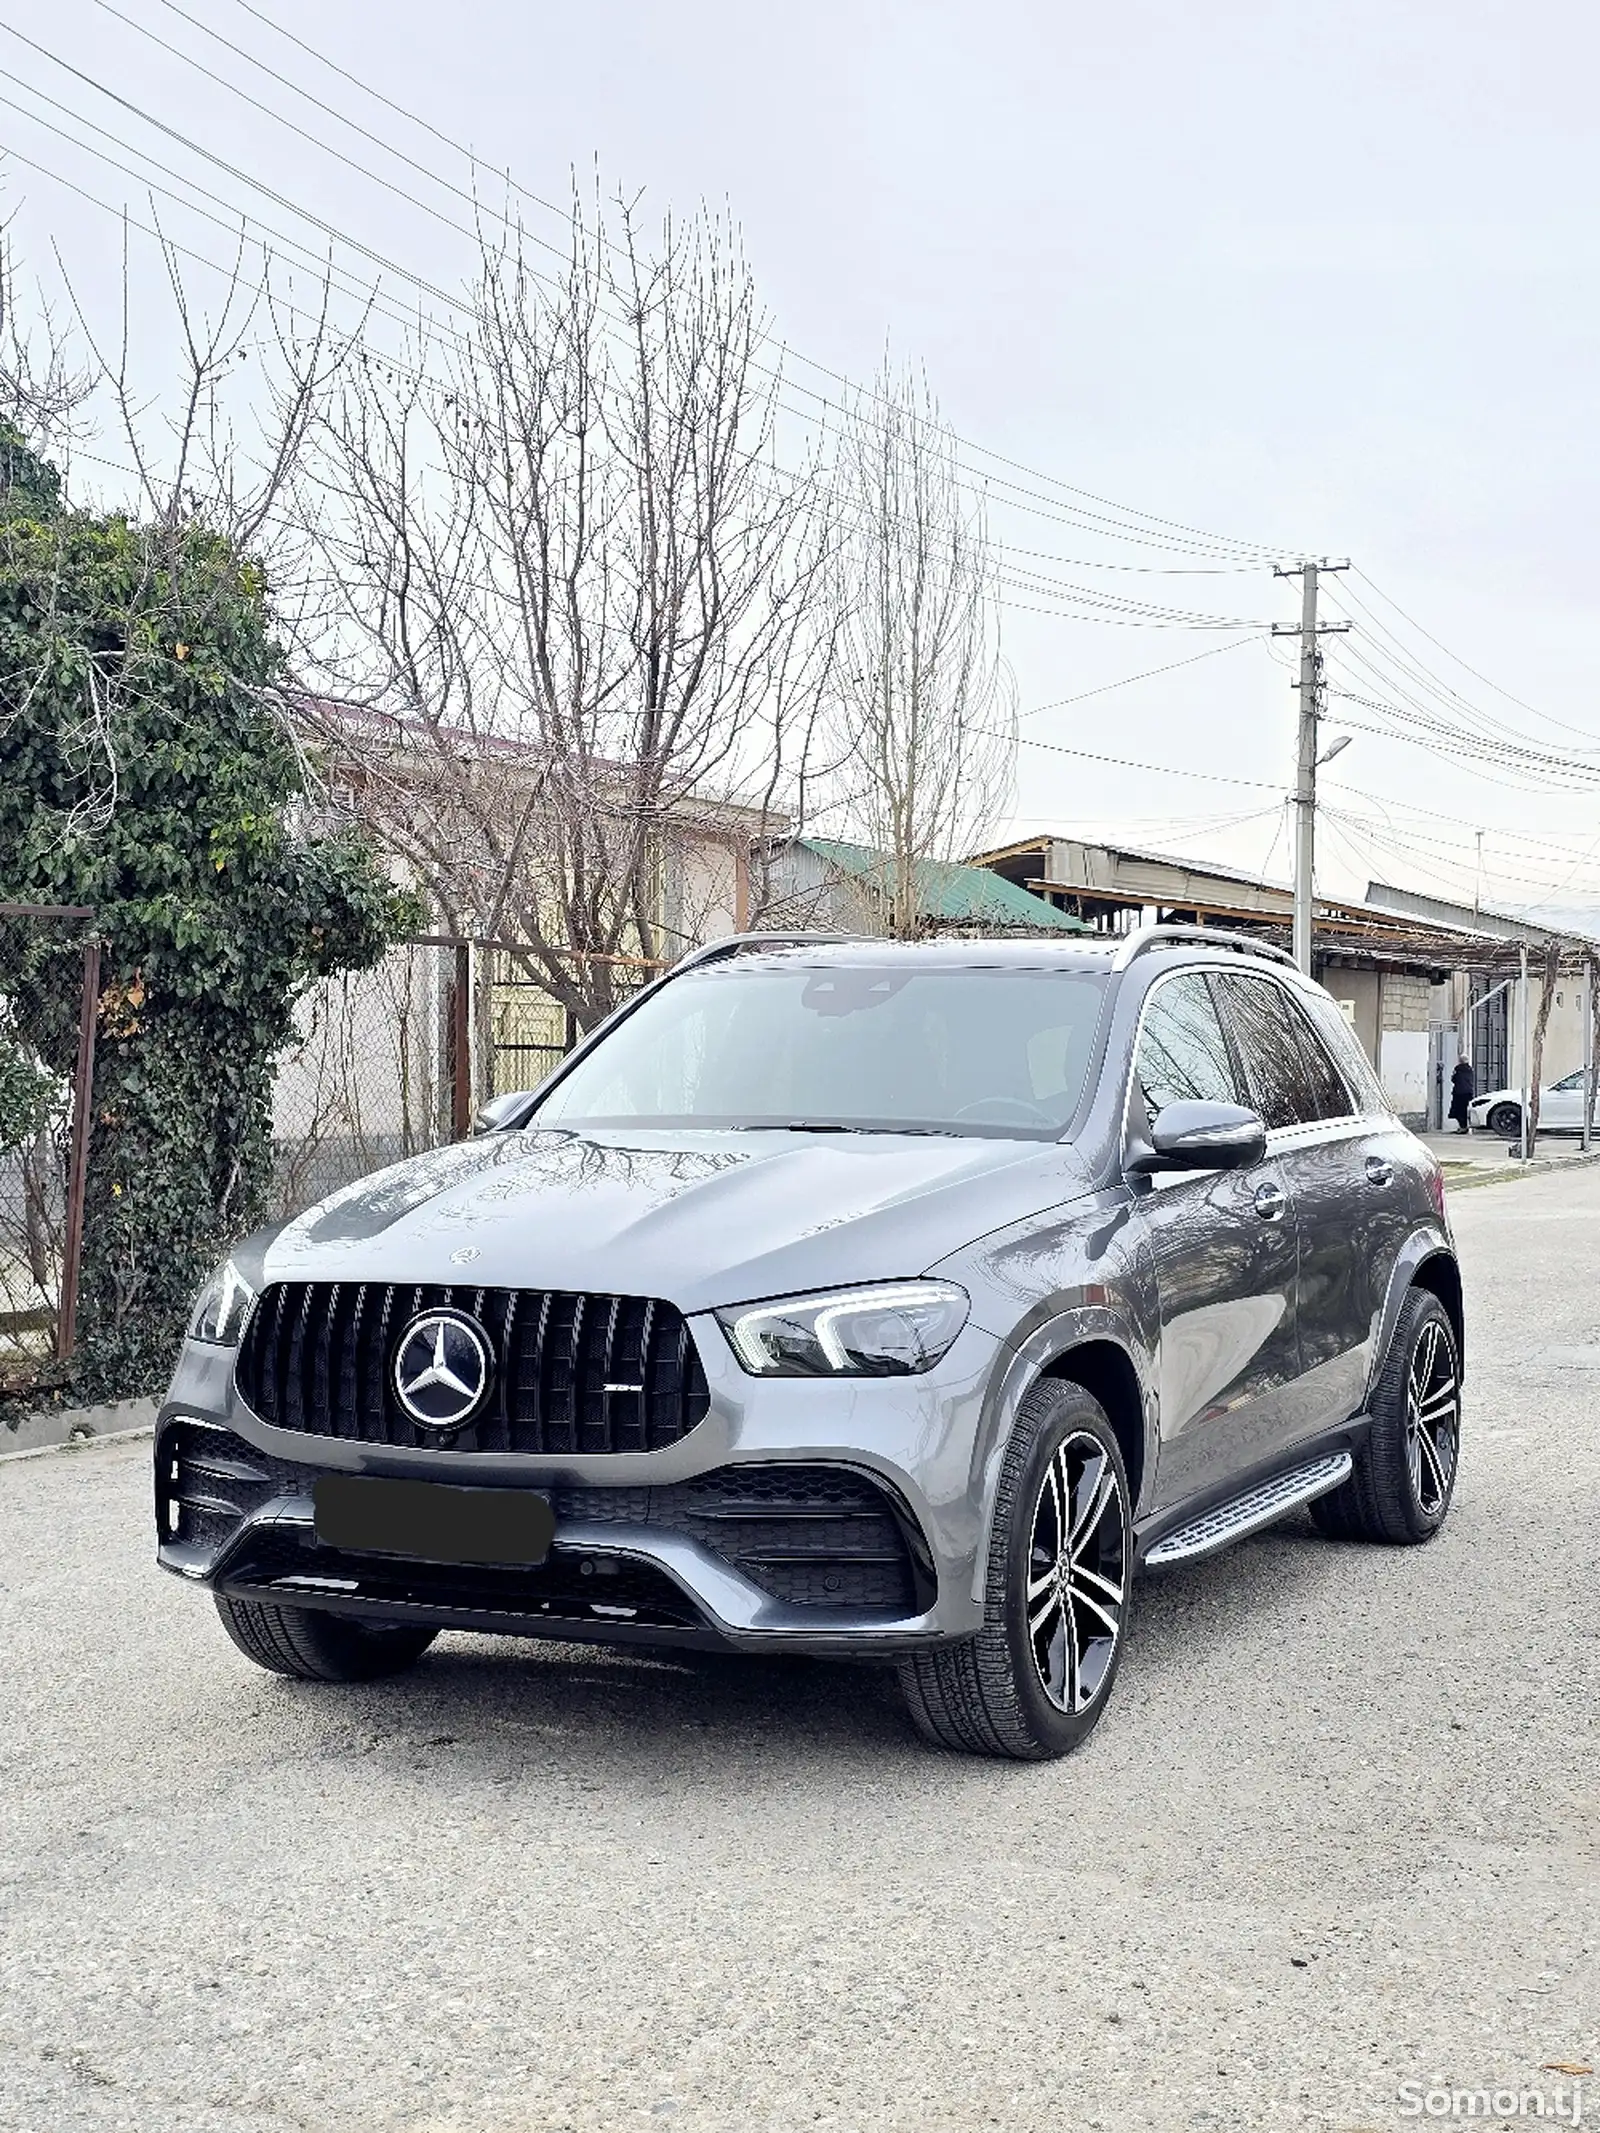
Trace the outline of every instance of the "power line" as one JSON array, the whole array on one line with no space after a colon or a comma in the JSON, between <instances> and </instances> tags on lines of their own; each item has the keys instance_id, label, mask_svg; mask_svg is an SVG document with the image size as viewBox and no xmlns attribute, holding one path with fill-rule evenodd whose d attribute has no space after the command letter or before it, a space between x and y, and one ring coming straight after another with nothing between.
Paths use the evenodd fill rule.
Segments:
<instances>
[{"instance_id":1,"label":"power line","mask_svg":"<svg viewBox=\"0 0 1600 2133\"><path fill-rule=\"evenodd\" d=\"M1000 491L995 500L1003 508L1027 511L1034 505L1033 515L1054 517L1070 524L1083 519L1102 537L1122 541L1136 541L1146 545L1164 545L1172 553L1186 548L1192 552L1198 543L1217 554L1230 553L1237 559L1249 557L1264 558L1275 552L1271 549L1225 536L1216 535L1172 519L1134 509L1037 470L950 431L949 435L963 450L972 452L998 466L1005 466L1026 477L1027 482L1041 483L1065 496L1081 498L1089 503L1101 506L1116 516L1108 518L1098 511L1084 514L1079 506L1062 506L1033 488L998 477L977 475L977 471L962 461L961 472L981 480L984 494ZM1435 740L1444 738L1459 746L1464 738L1479 759L1506 767L1514 766L1527 772L1539 784L1547 786L1552 782L1549 772L1568 780L1574 776L1589 777L1593 766L1574 763L1570 757L1564 758L1527 746L1527 738L1472 703L1440 678L1413 660L1399 639L1373 616L1372 627L1398 648L1394 659L1402 674L1410 674L1415 684L1449 714L1446 718L1430 717L1414 699L1410 699L1408 691L1396 689L1395 693L1408 696L1412 717L1395 705L1349 693L1345 700L1362 703L1384 716L1392 718L1401 726L1412 725ZM1008 579L1005 587L1008 591L1025 593L1036 600L1055 598L1058 604L1052 607L1028 606L1022 601L1007 601L1007 605L1022 611L1081 621L1120 622L1125 626L1195 628L1253 628L1261 626L1251 618L1232 618L1199 615L1145 602L1117 601L1109 596L1095 593L1091 588L1066 584L1046 577L1043 573L1023 571ZM224 171L238 182L258 192L317 229L331 241L348 246L377 267L400 276L454 312L463 308L459 299L413 273L398 262L370 248L338 226L306 211L290 198L261 183L246 171L214 155L184 134L105 86L33 40L14 32L26 44L44 57L63 67L76 78L112 98L146 123L155 127L187 149ZM372 132L346 113L327 103L275 68L246 51L231 39L212 29L171 0L162 0L162 4L179 18L203 33L243 62L269 77L292 94L303 98L315 108L349 128L364 140L390 154L429 181L464 201L470 201L476 214L486 214L510 228L509 220L498 211L488 207L438 172ZM199 61L109 4L109 0L98 0L98 4L128 27L147 37L174 57L195 68L207 78L291 130L300 138L320 147L360 175L370 175L365 167L296 123L271 105L251 95L236 83L206 67ZM466 158L476 169L480 161L468 150L412 111L384 96L367 82L345 70L276 22L262 10L249 4L249 0L237 0L237 4L269 30L291 42L313 59L412 124L429 133L454 152ZM1384 600L1405 622L1468 672L1511 702L1533 715L1575 733L1584 731L1538 711L1487 679L1425 631L1363 573L1363 581L1377 597ZM828 378L856 397L858 405L864 399L872 405L885 405L881 395L853 384L848 378L807 356L803 352L785 345L784 353L822 376ZM428 214L459 234L470 237L475 233L441 212L437 207L409 192L394 188L411 205ZM1059 563L1065 567L1157 572L1161 567L1096 562L1084 559L1042 557L1037 559ZM158 169L165 168L176 181L223 205L218 195L206 193L191 180L156 162L143 151L119 143ZM507 174L507 182L521 196L552 215L563 216L563 210L522 186ZM1499 730L1500 734L1512 737L1505 741L1498 741L1490 735L1466 729L1465 735L1454 719L1462 714ZM820 402L825 411L834 404L825 395L819 394L789 378L786 382L787 389L800 392ZM418 330L426 337L439 338L437 328L430 337L420 321L398 318L392 312L382 311L382 315L411 330ZM278 242L303 252L308 249L298 240L289 238L283 232L269 232ZM820 419L780 402L784 411L801 420L814 421ZM528 233L533 242L559 256L559 248L549 244L534 233ZM1240 573L1251 566L1244 560L1235 560L1227 570ZM176 199L196 212L205 213L180 196L168 193L167 197ZM1351 594L1352 604L1371 617L1371 610ZM101 157L113 167L124 170L127 175L136 175L112 159ZM1391 734L1391 738L1415 740L1415 736L1402 731ZM1192 565L1193 574L1224 574L1215 567L1203 572ZM33 164L58 182L70 183L45 170L43 165ZM79 142L73 142L82 151L94 154L100 153ZM1162 529L1161 539L1153 538L1150 529ZM1038 552L1018 550L1010 552L1024 556ZM347 296L356 293L341 286L340 293ZM77 187L71 187L83 197L93 198ZM244 218L259 223L259 219L251 215ZM452 334L459 346L463 337ZM1365 731L1383 731L1375 728L1356 728ZM1169 539L1173 535L1181 536L1181 542ZM393 359L385 356L380 359L393 364ZM1178 567L1172 566L1172 574L1179 574ZM208 262L217 272L225 271ZM93 130L104 133L105 129L97 127ZM1367 670L1382 672L1369 665ZM48 123L35 117L35 123ZM62 134L62 138L71 140L72 136ZM1433 745L1425 739L1420 745ZM1083 692L1089 696L1101 692ZM36 95L44 95L39 91L30 91ZM1171 662L1175 666L1188 662ZM189 252L188 256L203 257Z\"/></svg>"},{"instance_id":2,"label":"power line","mask_svg":"<svg viewBox=\"0 0 1600 2133\"><path fill-rule=\"evenodd\" d=\"M1371 657L1394 669L1412 687L1449 714L1463 716L1486 738L1508 739L1538 748L1545 746L1528 733L1474 703L1422 663L1368 605L1346 589L1338 596L1363 619ZM1593 741L1593 737L1584 730L1553 719L1549 721Z\"/></svg>"},{"instance_id":3,"label":"power line","mask_svg":"<svg viewBox=\"0 0 1600 2133\"><path fill-rule=\"evenodd\" d=\"M1590 729L1575 726L1520 699L1471 665L1430 633L1409 615L1358 566L1352 566L1353 573L1411 627L1469 674L1519 708L1567 731L1594 738Z\"/></svg>"},{"instance_id":4,"label":"power line","mask_svg":"<svg viewBox=\"0 0 1600 2133\"><path fill-rule=\"evenodd\" d=\"M1187 537L1259 559L1283 554L1283 549L1215 534L1123 505L1058 478L1045 474L952 432L958 445L1058 489L1114 511L1132 521L1181 533ZM242 10L361 92L426 132L474 165L480 162L473 152L407 107L386 96L366 80L345 69L248 0L234 0ZM863 390L842 374L784 342L784 351L852 394ZM512 177L507 171L507 180L525 200L565 220L562 210Z\"/></svg>"},{"instance_id":5,"label":"power line","mask_svg":"<svg viewBox=\"0 0 1600 2133\"><path fill-rule=\"evenodd\" d=\"M248 222L287 252L298 253L309 268L342 295L409 331L421 330L423 338L442 344L448 338L462 352L469 346L464 337L447 328L418 329L418 321L387 307L375 291L334 278L344 272L313 252L304 242L263 222L256 216L239 215L237 224L197 204L196 196L228 211L231 203L186 176L28 83L13 82L29 94L57 109L188 190L179 192L158 183L89 142L81 140L62 127L0 93L0 102L95 160L136 180L150 194L157 194L233 236L238 237ZM126 213L34 159L12 148L7 153L120 221ZM229 270L206 255L178 246L187 256L229 278ZM164 232L134 220L133 226L162 242L168 242ZM251 290L258 297L269 293L265 282ZM385 362L391 361L387 354L375 350Z\"/></svg>"},{"instance_id":6,"label":"power line","mask_svg":"<svg viewBox=\"0 0 1600 2133\"><path fill-rule=\"evenodd\" d=\"M1208 616L1159 606L1039 577L1028 580L1020 589L1047 597L1054 593L1061 604L1051 608L1033 607L1025 611L1091 623L1108 622L1121 626L1199 629L1262 627L1249 618ZM391 321L443 346L447 337L460 350L470 345L448 328L429 331L412 320L383 306L371 292L334 280L332 271L299 241L251 217L275 241L306 258L314 270L326 276L340 294L353 297ZM170 187L152 183L147 177L1 94L0 103L20 112L81 151L139 181L153 191L231 233L231 225ZM74 113L80 123L196 193L225 208L225 201L141 149L124 142L97 123ZM162 232L132 218L34 159L19 154L17 159L66 186L82 198L164 242L172 242ZM420 383L430 374L408 372L404 362L381 350L371 350L379 362ZM227 278L229 270L189 247L178 245L174 248ZM21 84L32 95L61 111L69 108L30 84ZM289 307L290 315L310 316ZM357 335L360 345L370 345ZM1115 612L1096 612L1103 607Z\"/></svg>"},{"instance_id":7,"label":"power line","mask_svg":"<svg viewBox=\"0 0 1600 2133\"><path fill-rule=\"evenodd\" d=\"M1069 523L1080 523L1100 532L1103 537L1164 548L1194 550L1197 546L1204 551L1230 554L1236 559L1262 559L1280 552L1262 544L1240 541L1230 536L1219 536L1177 521L1122 505L1059 478L1028 467L988 447L977 444L952 430L947 432L953 443L965 451L976 452L980 457L1024 475L1028 481L1041 483L1065 496L1077 497L1117 514L1114 518L1106 519L1101 511L1084 513L1081 505L1067 506L999 476L984 474L962 463L962 471L981 482L985 493L995 490L1010 492L1001 499L1008 508L1028 509L1030 503L1036 507L1034 514L1058 517ZM247 0L238 0L246 12L276 34L281 35L309 56L366 94L445 144L475 167L479 167L480 160L473 153L407 108L382 95L368 83L340 67L304 40L287 31L261 10L247 4ZM195 24L236 56L270 76L292 92L304 96L318 108L349 127L363 138L386 149L409 167L427 176L429 180L462 198L470 197L430 168L383 142L344 113L313 96L278 70L257 59L230 39L202 24ZM107 11L148 37L181 61L195 67L204 75L290 128L301 136L327 148L329 152L348 164L351 160L309 134L282 114L203 65L191 55L174 46L108 5L108 0L98 0ZM800 351L781 343L786 354L842 387L858 406L863 399L875 404L884 404L881 395L860 386ZM343 233L334 233L374 262L387 265L388 269L416 283L440 300L448 304L454 301L428 283L422 282L396 261L387 261L363 244ZM223 165L242 182L252 186L279 204L287 206L327 234L331 228L319 217L300 209L270 188L249 177L248 173L233 170L233 166ZM786 409L798 419L825 422L827 411L835 405L827 396L801 384L791 376L785 380L788 387L818 401L824 411L823 417L805 415L800 409ZM507 182L520 195L542 210L568 219L553 203L530 191L506 173ZM209 157L209 153L147 114L143 114L154 124L184 140L195 152ZM475 208L510 228L508 220L497 211L475 202ZM169 0L162 0L179 17L194 24L196 20ZM69 64L31 40L26 40L40 53L62 65ZM103 87L78 69L71 69L82 79L97 87ZM851 409L841 404L838 412L849 413ZM415 205L414 196L401 194ZM1040 511L1038 506L1049 506L1048 510ZM428 212L438 215L438 211L430 208ZM559 249L546 245L545 249ZM220 158L209 158L220 163ZM544 240L534 239L543 245Z\"/></svg>"},{"instance_id":8,"label":"power line","mask_svg":"<svg viewBox=\"0 0 1600 2133\"><path fill-rule=\"evenodd\" d=\"M1065 708L1093 697L1119 689L1141 680L1152 678L1237 649L1242 645L1263 642L1261 638L1253 634L1241 637L1228 644L1210 647L1181 659L1066 697L1035 706L1018 716L1025 718L1036 716L1045 711Z\"/></svg>"},{"instance_id":9,"label":"power line","mask_svg":"<svg viewBox=\"0 0 1600 2133\"><path fill-rule=\"evenodd\" d=\"M1383 820L1394 827L1390 809L1396 809L1405 815L1420 815L1430 821L1460 825L1462 819L1459 811L1449 814L1427 808L1410 801L1400 802L1335 779L1324 779L1324 787L1368 802L1379 810ZM1501 829L1482 832L1491 843L1518 845L1563 860L1570 858L1572 853L1550 839L1563 834L1576 838L1587 837L1587 831L1549 832L1542 835L1513 829ZM1471 853L1476 848L1462 839L1456 839L1458 848Z\"/></svg>"},{"instance_id":10,"label":"power line","mask_svg":"<svg viewBox=\"0 0 1600 2133\"><path fill-rule=\"evenodd\" d=\"M206 162L318 229L332 241L344 244L379 267L402 276L421 291L455 311L461 309L460 301L421 276L417 275L273 189L104 84L7 23L0 21L0 29Z\"/></svg>"},{"instance_id":11,"label":"power line","mask_svg":"<svg viewBox=\"0 0 1600 2133\"><path fill-rule=\"evenodd\" d=\"M1029 736L1014 736L1001 729L973 728L977 732L1000 738L1016 738L1019 745L1110 766L1149 772L1156 774L1261 790L1281 791L1281 786L1275 781L1245 778L1184 768L1180 766L1137 761L1096 753L1064 744L1040 740Z\"/></svg>"}]
</instances>

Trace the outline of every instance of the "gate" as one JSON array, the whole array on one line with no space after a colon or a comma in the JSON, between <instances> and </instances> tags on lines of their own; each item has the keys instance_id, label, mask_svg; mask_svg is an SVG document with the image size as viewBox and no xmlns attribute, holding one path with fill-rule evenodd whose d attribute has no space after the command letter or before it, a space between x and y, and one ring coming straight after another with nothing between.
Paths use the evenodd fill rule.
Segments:
<instances>
[{"instance_id":1,"label":"gate","mask_svg":"<svg viewBox=\"0 0 1600 2133\"><path fill-rule=\"evenodd\" d=\"M1505 981L1485 977L1472 983L1466 1019L1471 1035L1469 1048L1477 1092L1483 1094L1510 1085L1509 1030L1509 1007L1511 988Z\"/></svg>"},{"instance_id":2,"label":"gate","mask_svg":"<svg viewBox=\"0 0 1600 2133\"><path fill-rule=\"evenodd\" d=\"M450 935L425 935L397 945L370 971L347 973L316 986L297 1009L297 1039L278 1061L273 1096L274 1181L271 1213L280 1220L395 1162L467 1137L478 1107L491 1096L538 1086L570 1050L578 1035L571 1017L531 972L527 951L508 941L472 941ZM623 995L654 979L662 965L642 958L614 957L617 990Z\"/></svg>"}]
</instances>

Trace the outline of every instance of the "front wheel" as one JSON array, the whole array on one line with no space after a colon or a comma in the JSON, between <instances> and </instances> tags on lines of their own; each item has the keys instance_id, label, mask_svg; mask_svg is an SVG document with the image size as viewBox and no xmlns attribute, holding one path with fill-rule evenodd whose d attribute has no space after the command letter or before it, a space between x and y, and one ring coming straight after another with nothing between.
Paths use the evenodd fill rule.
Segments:
<instances>
[{"instance_id":1,"label":"front wheel","mask_svg":"<svg viewBox=\"0 0 1600 2133\"><path fill-rule=\"evenodd\" d=\"M369 1681L399 1673L414 1665L438 1634L434 1628L407 1624L370 1624L318 1610L236 1599L220 1594L213 1595L222 1624L239 1651L265 1670L298 1679L332 1683Z\"/></svg>"},{"instance_id":2,"label":"front wheel","mask_svg":"<svg viewBox=\"0 0 1600 2133\"><path fill-rule=\"evenodd\" d=\"M1498 1135L1509 1140L1521 1137L1521 1110L1517 1104L1506 1102L1495 1106L1489 1111L1486 1122L1489 1129Z\"/></svg>"},{"instance_id":3,"label":"front wheel","mask_svg":"<svg viewBox=\"0 0 1600 2133\"><path fill-rule=\"evenodd\" d=\"M1460 1360L1454 1326L1442 1303L1430 1291L1414 1288L1408 1293L1370 1405L1372 1425L1349 1478L1340 1488L1310 1504L1313 1522L1331 1538L1368 1540L1395 1545L1416 1545L1432 1539L1444 1522L1453 1497L1459 1453L1461 1417Z\"/></svg>"},{"instance_id":4,"label":"front wheel","mask_svg":"<svg viewBox=\"0 0 1600 2133\"><path fill-rule=\"evenodd\" d=\"M1034 1386L1025 1399L1001 1471L990 1551L984 1627L965 1644L907 1657L899 1663L902 1686L913 1721L930 1744L961 1751L1027 1760L1055 1758L1078 1746L1094 1727L1109 1697L1121 1654L1132 1559L1131 1511L1125 1466L1115 1433L1098 1401L1076 1384L1046 1379Z\"/></svg>"}]
</instances>

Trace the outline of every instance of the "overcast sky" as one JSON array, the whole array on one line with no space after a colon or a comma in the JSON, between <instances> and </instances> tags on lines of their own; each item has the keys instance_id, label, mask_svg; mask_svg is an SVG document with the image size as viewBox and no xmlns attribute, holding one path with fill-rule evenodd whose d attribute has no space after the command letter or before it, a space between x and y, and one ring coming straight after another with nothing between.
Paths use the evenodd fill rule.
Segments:
<instances>
[{"instance_id":1,"label":"overcast sky","mask_svg":"<svg viewBox=\"0 0 1600 2133\"><path fill-rule=\"evenodd\" d=\"M1597 407L1596 13L1574 5L1352 0L1339 10L1238 4L842 4L778 10L719 0L595 0L563 9L458 1L263 0L265 15L527 186L561 199L575 163L679 210L706 198L731 205L777 327L798 350L858 378L891 349L921 361L958 432L1025 465L1042 504L995 501L991 520L1008 544L1072 561L1023 567L1208 616L1292 620L1298 593L1261 565L1233 575L1150 575L1217 559L1105 539L1068 509L1096 510L1041 477L1240 541L1351 558L1480 681L1386 609L1356 693L1392 694L1398 648L1542 749L1600 751L1593 640ZM1291 777L1294 701L1285 672L1254 642L1063 709L1027 711L1228 641L1183 629L1094 624L1015 608L1004 619L1028 737L1211 777L1125 769L1025 746L1012 832L1043 826L1116 828L1132 840L1286 870L1278 793ZM1600 793L1501 785L1494 771L1362 732L1330 774L1335 809L1397 825L1374 847L1348 822L1325 837L1320 878L1347 892L1373 874L1472 897L1474 830L1485 829L1486 901L1600 906ZM3 19L78 68L389 257L454 287L466 262L451 232L140 37L93 0L8 0ZM44 271L57 244L90 310L106 317L119 281L113 218L17 160L6 177L23 254ZM459 183L449 148L365 99L235 0L183 0L191 15ZM291 220L9 36L7 71L285 227ZM140 205L139 185L43 128L82 125L8 85L33 116L0 106L0 140L113 204ZM158 0L116 0L126 14L347 151L357 144ZM153 251L135 240L135 303L158 331ZM197 248L225 251L220 232L191 224Z\"/></svg>"}]
</instances>

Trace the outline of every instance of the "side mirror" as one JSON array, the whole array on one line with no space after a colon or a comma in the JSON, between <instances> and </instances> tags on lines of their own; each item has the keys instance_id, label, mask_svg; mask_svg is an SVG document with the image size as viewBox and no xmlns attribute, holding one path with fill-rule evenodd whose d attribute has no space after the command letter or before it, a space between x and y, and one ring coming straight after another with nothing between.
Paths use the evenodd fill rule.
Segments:
<instances>
[{"instance_id":1,"label":"side mirror","mask_svg":"<svg viewBox=\"0 0 1600 2133\"><path fill-rule=\"evenodd\" d=\"M1156 1115L1147 1141L1134 1141L1124 1166L1133 1175L1180 1170L1224 1170L1249 1168L1264 1157L1266 1146L1266 1127L1257 1112L1240 1106L1205 1102L1181 1101L1168 1104Z\"/></svg>"},{"instance_id":2,"label":"side mirror","mask_svg":"<svg viewBox=\"0 0 1600 2133\"><path fill-rule=\"evenodd\" d=\"M520 1091L501 1094L487 1101L476 1113L471 1128L473 1136L514 1128L523 1124L533 1104L536 1091Z\"/></svg>"}]
</instances>

